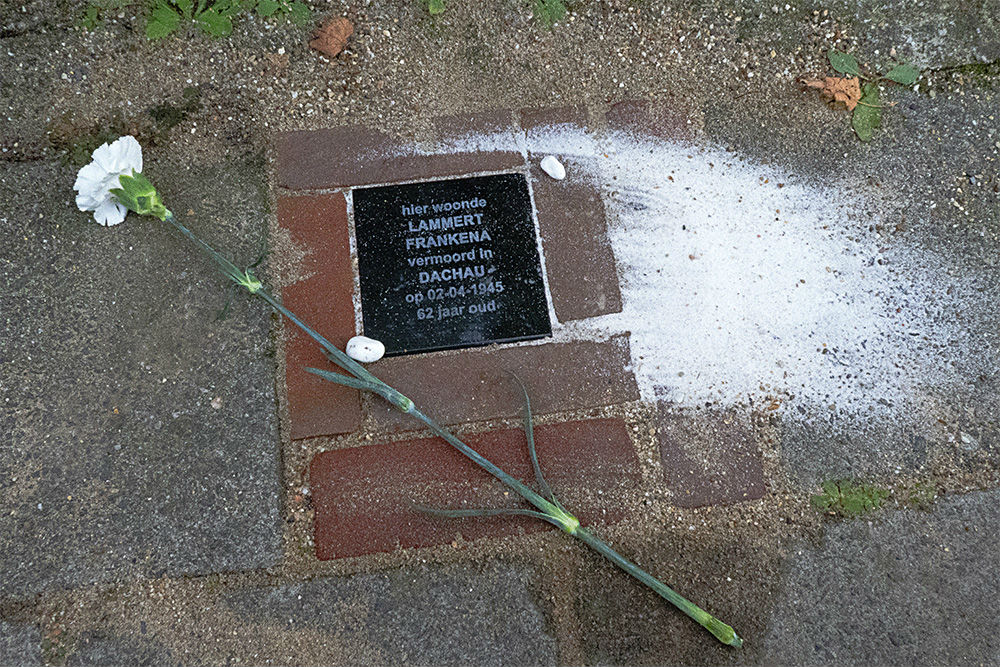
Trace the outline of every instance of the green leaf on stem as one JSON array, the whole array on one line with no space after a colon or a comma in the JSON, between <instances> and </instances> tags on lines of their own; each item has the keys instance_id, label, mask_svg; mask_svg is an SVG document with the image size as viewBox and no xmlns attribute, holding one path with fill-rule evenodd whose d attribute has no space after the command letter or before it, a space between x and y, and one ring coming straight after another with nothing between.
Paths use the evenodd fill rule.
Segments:
<instances>
[{"instance_id":1,"label":"green leaf on stem","mask_svg":"<svg viewBox=\"0 0 1000 667\"><path fill-rule=\"evenodd\" d=\"M193 17L194 4L193 0L173 0L176 7L180 10L184 17L189 20Z\"/></svg>"},{"instance_id":2,"label":"green leaf on stem","mask_svg":"<svg viewBox=\"0 0 1000 667\"><path fill-rule=\"evenodd\" d=\"M534 15L545 27L551 29L553 25L564 18L568 11L566 6L562 0L535 0L534 5Z\"/></svg>"},{"instance_id":3,"label":"green leaf on stem","mask_svg":"<svg viewBox=\"0 0 1000 667\"><path fill-rule=\"evenodd\" d=\"M455 518L486 517L512 515L528 516L552 522L549 516L541 512L531 510L516 508L439 509L416 504L412 504L412 508L419 512L443 518Z\"/></svg>"},{"instance_id":4,"label":"green leaf on stem","mask_svg":"<svg viewBox=\"0 0 1000 667\"><path fill-rule=\"evenodd\" d=\"M920 75L920 71L915 67L908 64L904 63L896 66L887 73L884 78L888 79L897 83L908 86L914 84Z\"/></svg>"},{"instance_id":5,"label":"green leaf on stem","mask_svg":"<svg viewBox=\"0 0 1000 667\"><path fill-rule=\"evenodd\" d=\"M543 476L537 455L533 427L533 420L531 412L530 399L523 383L515 374L509 373L521 390L523 401L523 417L525 433L529 455L540 492L546 498L561 508L561 504L555 499L554 493Z\"/></svg>"},{"instance_id":6,"label":"green leaf on stem","mask_svg":"<svg viewBox=\"0 0 1000 667\"><path fill-rule=\"evenodd\" d=\"M857 60L851 55L831 48L828 53L828 57L831 67L838 72L859 77L861 76Z\"/></svg>"},{"instance_id":7,"label":"green leaf on stem","mask_svg":"<svg viewBox=\"0 0 1000 667\"><path fill-rule=\"evenodd\" d=\"M149 20L146 26L146 35L149 40L162 38L170 34L176 30L180 21L180 15L164 2L159 2L152 12Z\"/></svg>"},{"instance_id":8,"label":"green leaf on stem","mask_svg":"<svg viewBox=\"0 0 1000 667\"><path fill-rule=\"evenodd\" d=\"M881 121L881 106L879 96L879 87L873 83L867 83L862 88L862 96L853 113L852 120L852 125L859 139L864 142L871 141L874 129L880 127Z\"/></svg>"},{"instance_id":9,"label":"green leaf on stem","mask_svg":"<svg viewBox=\"0 0 1000 667\"><path fill-rule=\"evenodd\" d=\"M95 5L89 5L85 11L83 18L79 21L78 25L86 30L91 31L95 30L99 24L98 9Z\"/></svg>"},{"instance_id":10,"label":"green leaf on stem","mask_svg":"<svg viewBox=\"0 0 1000 667\"><path fill-rule=\"evenodd\" d=\"M304 370L331 382L363 391L368 391L377 392L377 387L373 383L340 373L308 367Z\"/></svg>"},{"instance_id":11,"label":"green leaf on stem","mask_svg":"<svg viewBox=\"0 0 1000 667\"><path fill-rule=\"evenodd\" d=\"M219 13L213 8L204 11L199 14L196 19L204 31L213 36L218 37L226 36L232 33L233 27L231 19L227 16Z\"/></svg>"},{"instance_id":12,"label":"green leaf on stem","mask_svg":"<svg viewBox=\"0 0 1000 667\"><path fill-rule=\"evenodd\" d=\"M260 0L257 5L256 10L258 15L262 17L269 17L276 13L280 8L281 5L275 0Z\"/></svg>"},{"instance_id":13,"label":"green leaf on stem","mask_svg":"<svg viewBox=\"0 0 1000 667\"><path fill-rule=\"evenodd\" d=\"M288 12L289 19L294 25L303 26L308 24L312 18L312 13L308 6L304 3L296 0L290 4Z\"/></svg>"}]
</instances>

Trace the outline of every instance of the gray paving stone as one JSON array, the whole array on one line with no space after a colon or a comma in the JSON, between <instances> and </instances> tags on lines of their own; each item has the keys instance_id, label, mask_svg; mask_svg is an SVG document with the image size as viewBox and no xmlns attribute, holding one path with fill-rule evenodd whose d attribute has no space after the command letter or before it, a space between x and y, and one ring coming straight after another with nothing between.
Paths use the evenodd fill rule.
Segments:
<instances>
[{"instance_id":1,"label":"gray paving stone","mask_svg":"<svg viewBox=\"0 0 1000 667\"><path fill-rule=\"evenodd\" d=\"M530 592L532 573L512 566L489 564L470 566L408 568L386 573L358 575L344 578L323 578L300 584L238 591L227 596L226 603L247 621L276 626L286 632L301 631L304 627L321 636L335 636L337 644L350 647L348 655L355 664L366 663L376 656L385 664L444 665L527 665L556 664L556 642L548 633L544 618ZM301 646L302 656L318 655L320 639L314 639L316 646Z\"/></svg>"},{"instance_id":2,"label":"gray paving stone","mask_svg":"<svg viewBox=\"0 0 1000 667\"><path fill-rule=\"evenodd\" d=\"M920 410L895 408L897 419L867 417L849 422L826 410L781 416L781 459L796 480L808 484L838 476L886 476L902 472L923 474L941 459L966 472L1000 465L1000 369L995 351L1000 344L1000 313L995 306L995 290L1000 278L996 249L1000 233L1000 214L991 178L996 171L998 85L971 83L961 95L943 92L934 98L895 86L888 94L898 104L885 112L883 127L869 145L859 142L852 132L846 111L802 103L802 91L789 88L776 94L773 106L748 109L745 101L717 100L706 109L706 129L713 140L752 159L768 162L780 155L782 164L797 177L842 188L868 202L860 214L881 225L890 262L909 251L922 257L920 266L907 266L907 270L941 271L949 298L939 300L927 320L933 327L960 327L961 355L946 347L937 350L934 366L950 379L935 386L909 387L910 397ZM762 131L745 123L751 112L768 130ZM963 210L952 204L961 199Z\"/></svg>"},{"instance_id":3,"label":"gray paving stone","mask_svg":"<svg viewBox=\"0 0 1000 667\"><path fill-rule=\"evenodd\" d=\"M0 620L0 665L13 666L42 665L42 658L40 648L40 636L37 628L28 625L16 624Z\"/></svg>"},{"instance_id":4,"label":"gray paving stone","mask_svg":"<svg viewBox=\"0 0 1000 667\"><path fill-rule=\"evenodd\" d=\"M905 59L921 68L951 66L969 63L986 63L1000 58L1000 2L993 0L971 3L954 0L938 0L932 3L842 0L833 3L832 11L837 15L854 16L855 28L862 52L888 54L891 48L896 48L900 59Z\"/></svg>"},{"instance_id":5,"label":"gray paving stone","mask_svg":"<svg viewBox=\"0 0 1000 667\"><path fill-rule=\"evenodd\" d=\"M996 601L1000 595L1000 579L995 575L1000 567L996 536L1000 530L1000 490L949 497L937 502L929 513L912 510L891 511L863 520L829 524L821 547L802 545L792 551L784 583L784 593L772 613L764 660L765 664L912 665L986 665L1000 662L1000 617L996 612Z\"/></svg>"},{"instance_id":6,"label":"gray paving stone","mask_svg":"<svg viewBox=\"0 0 1000 667\"><path fill-rule=\"evenodd\" d=\"M743 19L734 29L741 42L751 48L793 48L802 44L810 35L840 29L849 41L841 47L855 51L863 62L874 60L873 65L887 68L896 61L910 62L922 69L952 66L961 64L990 62L1000 58L1000 1L965 2L958 0L938 0L934 2L893 2L889 0L833 0L822 5L824 23L821 30L817 29L816 5L784 3L764 4L751 0L710 0L697 5L703 17L721 22L733 14Z\"/></svg>"},{"instance_id":7,"label":"gray paving stone","mask_svg":"<svg viewBox=\"0 0 1000 667\"><path fill-rule=\"evenodd\" d=\"M25 595L54 588L133 577L260 568L275 563L281 549L278 525L278 459L270 315L261 305L237 301L228 320L215 321L226 295L223 280L180 236L151 220L132 217L119 227L101 228L72 204L73 169L46 162L0 163L0 201L5 201L0 246L0 470L0 595ZM263 168L261 160L196 170L147 155L147 172L168 196L167 204L181 213L198 210L189 220L251 261L260 244ZM59 196L39 197L26 184L51 187Z\"/></svg>"},{"instance_id":8,"label":"gray paving stone","mask_svg":"<svg viewBox=\"0 0 1000 667\"><path fill-rule=\"evenodd\" d=\"M72 653L68 657L65 664L69 667L97 667L113 665L125 666L174 667L180 664L168 649L157 643L143 638L131 637L127 638L117 637L101 633L92 633L88 632L76 642Z\"/></svg>"}]
</instances>

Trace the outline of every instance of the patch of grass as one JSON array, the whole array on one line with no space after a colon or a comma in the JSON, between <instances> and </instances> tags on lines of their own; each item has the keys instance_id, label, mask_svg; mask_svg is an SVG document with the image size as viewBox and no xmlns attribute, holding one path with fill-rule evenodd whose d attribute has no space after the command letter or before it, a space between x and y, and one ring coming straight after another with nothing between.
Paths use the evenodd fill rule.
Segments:
<instances>
[{"instance_id":1,"label":"patch of grass","mask_svg":"<svg viewBox=\"0 0 1000 667\"><path fill-rule=\"evenodd\" d=\"M811 497L810 502L815 508L834 515L845 518L853 518L873 512L881 507L890 495L889 489L876 486L859 483L852 480L832 480L824 482L821 486L823 493Z\"/></svg>"},{"instance_id":2,"label":"patch of grass","mask_svg":"<svg viewBox=\"0 0 1000 667\"><path fill-rule=\"evenodd\" d=\"M568 11L565 3L561 0L533 0L534 3L533 8L535 18L541 22L545 27L550 28L556 23L564 18Z\"/></svg>"}]
</instances>

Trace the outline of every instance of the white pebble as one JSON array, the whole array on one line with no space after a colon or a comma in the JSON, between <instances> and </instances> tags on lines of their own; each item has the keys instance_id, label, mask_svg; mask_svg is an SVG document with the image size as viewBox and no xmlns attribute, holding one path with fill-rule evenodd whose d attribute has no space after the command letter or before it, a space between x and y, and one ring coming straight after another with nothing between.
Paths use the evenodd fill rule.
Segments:
<instances>
[{"instance_id":1,"label":"white pebble","mask_svg":"<svg viewBox=\"0 0 1000 667\"><path fill-rule=\"evenodd\" d=\"M540 161L540 166L548 175L557 180L562 180L566 177L566 172L564 167L558 159L552 155L548 155Z\"/></svg>"},{"instance_id":2,"label":"white pebble","mask_svg":"<svg viewBox=\"0 0 1000 667\"><path fill-rule=\"evenodd\" d=\"M346 354L357 361L364 363L369 363L374 362L382 358L385 353L385 347L383 343L377 340L363 336L355 336L349 340L346 346Z\"/></svg>"}]
</instances>

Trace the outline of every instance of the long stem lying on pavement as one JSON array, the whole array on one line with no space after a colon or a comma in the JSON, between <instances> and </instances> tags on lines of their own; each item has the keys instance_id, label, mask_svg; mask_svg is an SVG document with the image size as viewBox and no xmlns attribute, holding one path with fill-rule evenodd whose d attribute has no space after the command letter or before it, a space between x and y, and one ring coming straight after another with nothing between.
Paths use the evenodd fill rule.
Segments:
<instances>
[{"instance_id":1,"label":"long stem lying on pavement","mask_svg":"<svg viewBox=\"0 0 1000 667\"><path fill-rule=\"evenodd\" d=\"M540 511L514 510L464 510L435 512L447 516L492 515L505 512L527 514L548 521L579 540L649 587L708 630L723 644L740 648L742 641L732 628L688 600L628 560L582 526L577 518L565 510L549 489L541 474L535 451L529 409L526 402L526 428L531 459L539 486L548 497L544 497L485 458L418 409L411 400L376 377L298 318L265 289L249 270L240 270L230 261L196 236L167 211L163 219L172 225L217 263L223 274L252 294L264 300L317 342L327 353L330 359L351 375L310 368L306 370L332 382L379 395L398 409L421 422L472 461L505 484Z\"/></svg>"}]
</instances>

